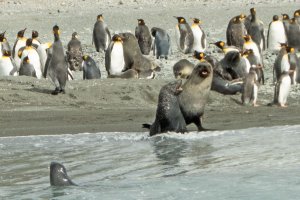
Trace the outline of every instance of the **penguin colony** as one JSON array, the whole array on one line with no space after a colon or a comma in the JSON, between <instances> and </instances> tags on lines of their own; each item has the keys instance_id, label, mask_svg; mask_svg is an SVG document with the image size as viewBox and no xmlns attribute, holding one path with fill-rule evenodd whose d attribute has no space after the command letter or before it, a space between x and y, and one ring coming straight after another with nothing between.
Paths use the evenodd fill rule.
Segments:
<instances>
[{"instance_id":1,"label":"penguin colony","mask_svg":"<svg viewBox=\"0 0 300 200\"><path fill-rule=\"evenodd\" d=\"M220 61L207 54L207 41L206 34L201 25L201 20L193 17L191 26L183 16L174 16L175 34L175 40L179 50L184 54L193 54L197 62L208 62L214 68L214 80L211 89L224 94L233 94L241 92L241 103L257 106L257 92L260 84L264 84L264 70L263 50L268 49L277 54L273 70L274 98L271 104L276 104L282 107L287 106L287 99L291 85L300 82L298 53L300 48L300 10L296 10L290 18L288 14L282 14L282 16L274 15L265 35L264 25L255 9L251 7L249 16L242 14L232 17L228 24L226 34L226 41L218 41L211 43L220 48L224 55ZM52 81L55 87L53 94L64 93L67 80L72 79L72 71L83 71L83 79L97 79L101 78L100 70L93 58L83 53L78 33L74 32L68 45L67 51L65 51L59 37L60 33L58 25L53 26L53 43L40 41L38 31L32 30L30 38L25 38L26 28L19 31L12 49L5 36L6 32L0 33L0 76L15 76L22 75L35 77L39 79L46 78ZM97 52L105 53L105 67L109 78L154 78L160 69L154 61L145 56L152 52L156 59L167 59L171 52L171 39L167 31L158 26L150 29L144 19L137 19L137 25L134 34L129 33L111 34L102 14L96 17L92 36L92 40ZM186 60L180 61L174 65L174 73L176 78L186 79L193 68L193 64ZM219 87L231 85L238 89L231 91ZM203 52L201 59L196 55ZM241 87L236 87L235 80ZM178 67L184 71L178 71Z\"/></svg>"}]
</instances>

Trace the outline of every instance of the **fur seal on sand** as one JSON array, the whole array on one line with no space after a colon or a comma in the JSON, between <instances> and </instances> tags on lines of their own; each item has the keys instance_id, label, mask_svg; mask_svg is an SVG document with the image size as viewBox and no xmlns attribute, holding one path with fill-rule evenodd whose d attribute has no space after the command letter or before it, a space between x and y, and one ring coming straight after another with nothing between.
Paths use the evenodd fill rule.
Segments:
<instances>
[{"instance_id":1,"label":"fur seal on sand","mask_svg":"<svg viewBox=\"0 0 300 200\"><path fill-rule=\"evenodd\" d=\"M178 80L169 83L163 86L160 91L158 99L158 103L156 113L156 117L154 122L152 125L144 124L142 125L146 128L150 128L150 136L162 133L171 132L183 133L187 131L186 126L185 120L180 109L178 100L178 96L182 90L181 86L182 84L182 80Z\"/></svg>"},{"instance_id":2,"label":"fur seal on sand","mask_svg":"<svg viewBox=\"0 0 300 200\"><path fill-rule=\"evenodd\" d=\"M51 186L74 186L78 185L76 184L71 180L67 174L66 168L61 164L56 162L51 162L50 167L50 182Z\"/></svg>"},{"instance_id":3,"label":"fur seal on sand","mask_svg":"<svg viewBox=\"0 0 300 200\"><path fill-rule=\"evenodd\" d=\"M180 78L183 79L187 79L188 77L192 72L194 68L194 64L189 61L186 59L182 59L180 60L174 64L173 68L173 72L176 79Z\"/></svg>"},{"instance_id":4,"label":"fur seal on sand","mask_svg":"<svg viewBox=\"0 0 300 200\"><path fill-rule=\"evenodd\" d=\"M187 125L193 123L198 127L198 131L205 130L202 126L202 117L204 113L204 109L208 99L212 83L213 75L213 69L211 65L207 62L203 62L196 65L193 71L182 87L183 91L179 95L179 103L181 111L184 117L185 121Z\"/></svg>"}]
</instances>

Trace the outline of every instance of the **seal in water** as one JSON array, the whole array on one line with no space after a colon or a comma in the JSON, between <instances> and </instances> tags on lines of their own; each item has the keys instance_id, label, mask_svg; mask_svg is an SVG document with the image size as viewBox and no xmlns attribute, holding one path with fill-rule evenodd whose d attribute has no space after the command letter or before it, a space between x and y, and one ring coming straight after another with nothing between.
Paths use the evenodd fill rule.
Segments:
<instances>
[{"instance_id":1,"label":"seal in water","mask_svg":"<svg viewBox=\"0 0 300 200\"><path fill-rule=\"evenodd\" d=\"M76 184L71 180L67 174L66 169L62 164L55 162L51 162L50 167L50 182L51 186L69 186L76 185L74 186L78 185Z\"/></svg>"}]
</instances>

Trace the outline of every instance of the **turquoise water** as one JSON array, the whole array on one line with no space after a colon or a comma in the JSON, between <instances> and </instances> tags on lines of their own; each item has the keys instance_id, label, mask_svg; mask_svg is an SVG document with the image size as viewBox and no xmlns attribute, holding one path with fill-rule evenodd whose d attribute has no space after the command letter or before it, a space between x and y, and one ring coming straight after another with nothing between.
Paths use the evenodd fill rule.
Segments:
<instances>
[{"instance_id":1,"label":"turquoise water","mask_svg":"<svg viewBox=\"0 0 300 200\"><path fill-rule=\"evenodd\" d=\"M183 135L171 133L149 138L147 133L108 133L44 136L10 137L0 138L0 199L141 199L252 199L300 199L300 125L265 128L254 128L241 130L192 133ZM51 187L49 183L49 165L51 161L56 161L64 164L72 180L81 186L60 188Z\"/></svg>"}]
</instances>

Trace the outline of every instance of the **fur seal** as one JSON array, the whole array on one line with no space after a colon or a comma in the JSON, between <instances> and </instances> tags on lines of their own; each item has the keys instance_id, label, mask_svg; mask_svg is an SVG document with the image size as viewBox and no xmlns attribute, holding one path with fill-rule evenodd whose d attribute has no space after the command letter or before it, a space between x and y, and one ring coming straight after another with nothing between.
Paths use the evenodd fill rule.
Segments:
<instances>
[{"instance_id":1,"label":"fur seal","mask_svg":"<svg viewBox=\"0 0 300 200\"><path fill-rule=\"evenodd\" d=\"M82 59L83 53L81 43L79 39L78 40L78 36L77 32L73 32L72 35L71 39L68 44L67 47L68 49L66 53L69 66L70 70L76 71L79 70L81 71L82 69L82 64L83 60Z\"/></svg>"},{"instance_id":2,"label":"fur seal","mask_svg":"<svg viewBox=\"0 0 300 200\"><path fill-rule=\"evenodd\" d=\"M182 86L183 91L179 95L179 103L181 111L184 117L185 121L187 125L194 123L197 127L199 132L200 131L205 129L202 126L202 117L204 113L204 109L208 99L213 77L213 69L211 65L207 62L203 62L196 65L192 73L186 81Z\"/></svg>"},{"instance_id":3,"label":"fur seal","mask_svg":"<svg viewBox=\"0 0 300 200\"><path fill-rule=\"evenodd\" d=\"M176 41L180 51L182 51L184 54L191 53L193 49L194 38L193 33L190 26L186 21L184 17L179 17L173 16L178 20L178 24L176 26L176 32L175 30L176 37Z\"/></svg>"},{"instance_id":4,"label":"fur seal","mask_svg":"<svg viewBox=\"0 0 300 200\"><path fill-rule=\"evenodd\" d=\"M111 35L109 30L105 22L104 21L102 14L101 14L97 16L97 20L94 25L93 34L93 42L95 45L96 51L99 52L100 52L100 49L104 51L106 51L107 48L111 40Z\"/></svg>"},{"instance_id":5,"label":"fur seal","mask_svg":"<svg viewBox=\"0 0 300 200\"><path fill-rule=\"evenodd\" d=\"M83 75L83 80L88 79L97 79L101 78L101 73L99 68L96 63L90 56L86 55L82 57L83 63L82 62Z\"/></svg>"},{"instance_id":6,"label":"fur seal","mask_svg":"<svg viewBox=\"0 0 300 200\"><path fill-rule=\"evenodd\" d=\"M138 72L139 76L139 78L148 78L146 79L153 78L155 75L154 71L160 71L160 67L153 61L147 58L142 54L140 49L136 38L133 34L129 33L120 33L118 34L122 37L124 54L125 64L125 66L123 72L124 72L129 69L133 69Z\"/></svg>"},{"instance_id":7,"label":"fur seal","mask_svg":"<svg viewBox=\"0 0 300 200\"><path fill-rule=\"evenodd\" d=\"M61 164L57 162L51 162L50 167L50 185L53 186L76 186L78 185L74 183L67 174L66 168Z\"/></svg>"},{"instance_id":8,"label":"fur seal","mask_svg":"<svg viewBox=\"0 0 300 200\"><path fill-rule=\"evenodd\" d=\"M142 54L147 55L149 55L151 48L152 42L152 38L148 27L143 19L138 19L138 25L135 30L135 35L138 41L139 46L141 50Z\"/></svg>"},{"instance_id":9,"label":"fur seal","mask_svg":"<svg viewBox=\"0 0 300 200\"><path fill-rule=\"evenodd\" d=\"M139 78L139 75L137 71L133 69L129 69L125 71L120 73L120 74L113 75L113 74L108 75L108 78L120 78L124 79L137 78L135 79Z\"/></svg>"},{"instance_id":10,"label":"fur seal","mask_svg":"<svg viewBox=\"0 0 300 200\"><path fill-rule=\"evenodd\" d=\"M186 59L182 59L180 60L174 64L173 69L173 73L176 79L180 78L181 79L187 79L190 75L192 72L194 68L194 64L189 61Z\"/></svg>"},{"instance_id":11,"label":"fur seal","mask_svg":"<svg viewBox=\"0 0 300 200\"><path fill-rule=\"evenodd\" d=\"M167 84L162 87L159 93L158 102L156 113L156 117L154 123L149 127L150 126L146 124L142 125L146 128L150 128L150 136L156 135L157 134L169 132L173 132L182 133L187 132L185 120L181 112L178 100L178 96L181 92L182 90L181 86L182 84L182 80L178 80Z\"/></svg>"},{"instance_id":12,"label":"fur seal","mask_svg":"<svg viewBox=\"0 0 300 200\"><path fill-rule=\"evenodd\" d=\"M53 27L54 41L52 45L52 53L50 57L49 55L49 61L47 67L46 65L47 74L51 79L55 86L55 90L51 94L56 95L59 93L65 93L65 88L66 82L68 78L68 65L65 57L64 50L62 43L60 39L60 31L59 27L56 25Z\"/></svg>"},{"instance_id":13,"label":"fur seal","mask_svg":"<svg viewBox=\"0 0 300 200\"><path fill-rule=\"evenodd\" d=\"M255 69L251 67L249 72L244 79L242 94L241 98L242 102L242 104L246 105L248 104L252 104L253 106L257 106L257 102L258 86L258 82L257 75Z\"/></svg>"},{"instance_id":14,"label":"fur seal","mask_svg":"<svg viewBox=\"0 0 300 200\"><path fill-rule=\"evenodd\" d=\"M154 38L153 49L153 55L156 56L157 59L162 58L168 59L168 57L170 49L171 41L170 37L166 31L160 28L154 27L152 28L151 29L151 33Z\"/></svg>"}]
</instances>

